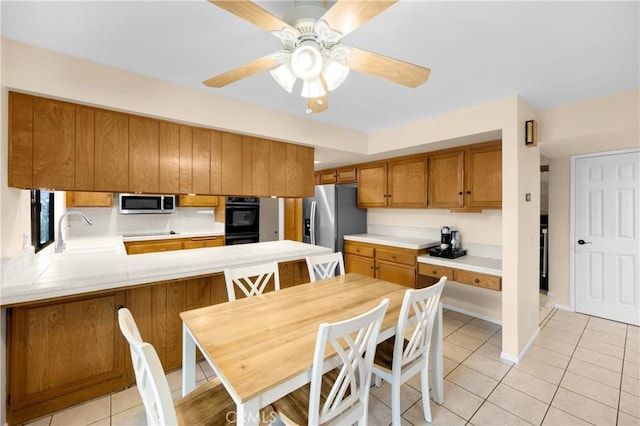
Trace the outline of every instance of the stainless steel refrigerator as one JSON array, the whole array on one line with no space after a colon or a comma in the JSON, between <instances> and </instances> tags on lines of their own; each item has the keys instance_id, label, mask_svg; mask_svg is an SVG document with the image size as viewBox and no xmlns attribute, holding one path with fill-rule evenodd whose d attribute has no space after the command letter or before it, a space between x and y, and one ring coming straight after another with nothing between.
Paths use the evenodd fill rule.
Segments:
<instances>
[{"instance_id":1,"label":"stainless steel refrigerator","mask_svg":"<svg viewBox=\"0 0 640 426\"><path fill-rule=\"evenodd\" d=\"M344 252L344 235L363 233L367 233L366 209L357 208L357 188L352 186L338 185L316 185L315 190L315 198L303 198L303 242L330 248L337 252Z\"/></svg>"}]
</instances>

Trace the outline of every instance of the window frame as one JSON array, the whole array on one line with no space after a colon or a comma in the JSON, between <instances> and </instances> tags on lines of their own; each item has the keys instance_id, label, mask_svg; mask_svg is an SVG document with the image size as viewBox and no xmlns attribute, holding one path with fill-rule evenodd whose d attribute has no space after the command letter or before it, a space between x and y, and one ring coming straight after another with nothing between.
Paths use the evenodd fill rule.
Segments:
<instances>
[{"instance_id":1,"label":"window frame","mask_svg":"<svg viewBox=\"0 0 640 426\"><path fill-rule=\"evenodd\" d=\"M53 243L55 239L55 197L53 191L39 190L31 190L31 241L36 253ZM42 221L46 217L48 224L48 234L49 238L45 241L41 241L42 229ZM43 217L42 204L43 195L48 197L49 208L48 215Z\"/></svg>"}]
</instances>

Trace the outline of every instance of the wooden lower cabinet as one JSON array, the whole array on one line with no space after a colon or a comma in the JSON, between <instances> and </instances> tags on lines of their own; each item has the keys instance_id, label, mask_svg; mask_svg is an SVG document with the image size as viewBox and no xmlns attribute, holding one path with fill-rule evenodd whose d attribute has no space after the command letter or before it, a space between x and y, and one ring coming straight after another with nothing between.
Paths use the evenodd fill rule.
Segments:
<instances>
[{"instance_id":1,"label":"wooden lower cabinet","mask_svg":"<svg viewBox=\"0 0 640 426\"><path fill-rule=\"evenodd\" d=\"M154 283L82 296L66 297L7 308L7 420L9 424L20 424L88 400L123 389L135 383L129 348L119 329L117 311L122 305L131 310L144 341L152 343L166 372L182 367L182 323L179 312L228 301L223 273L209 275ZM305 260L278 263L281 287L285 288L309 282Z\"/></svg>"},{"instance_id":2,"label":"wooden lower cabinet","mask_svg":"<svg viewBox=\"0 0 640 426\"><path fill-rule=\"evenodd\" d=\"M131 255L138 254L177 250L224 246L225 242L224 236L202 236L204 237L177 238L153 240L135 241L128 241L124 243L127 254Z\"/></svg>"},{"instance_id":3,"label":"wooden lower cabinet","mask_svg":"<svg viewBox=\"0 0 640 426\"><path fill-rule=\"evenodd\" d=\"M126 367L126 353L128 349L118 327L117 308L125 304L125 291L115 291L92 296L78 297L7 309L7 420L9 424L18 424L125 387L130 383Z\"/></svg>"},{"instance_id":4,"label":"wooden lower cabinet","mask_svg":"<svg viewBox=\"0 0 640 426\"><path fill-rule=\"evenodd\" d=\"M353 272L403 285L412 288L416 288L417 284L417 277L416 270L417 256L425 253L426 249L415 250L382 245L349 241L345 241L345 268L346 272Z\"/></svg>"},{"instance_id":5,"label":"wooden lower cabinet","mask_svg":"<svg viewBox=\"0 0 640 426\"><path fill-rule=\"evenodd\" d=\"M460 283L497 291L501 291L501 277L497 276L465 270L449 267L423 263L418 264L419 281L428 286L433 284L443 276L447 276L448 280Z\"/></svg>"}]
</instances>

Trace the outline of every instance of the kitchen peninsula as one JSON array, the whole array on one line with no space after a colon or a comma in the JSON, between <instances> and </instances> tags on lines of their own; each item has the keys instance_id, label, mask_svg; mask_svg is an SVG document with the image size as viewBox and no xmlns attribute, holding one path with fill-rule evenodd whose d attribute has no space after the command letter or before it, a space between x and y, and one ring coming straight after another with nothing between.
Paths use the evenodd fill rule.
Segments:
<instances>
[{"instance_id":1,"label":"kitchen peninsula","mask_svg":"<svg viewBox=\"0 0 640 426\"><path fill-rule=\"evenodd\" d=\"M286 287L309 281L303 257L331 252L327 248L290 241L280 241L132 255L126 255L121 237L111 237L69 240L67 251L60 254L40 254L20 273L2 280L0 303L8 317L7 352L9 360L6 374L10 399L7 408L9 424L20 423L131 385L135 382L126 345L118 329L116 308L127 306L136 318L142 335L157 349L165 372L181 366L182 329L179 312L227 301L223 268L272 261L279 262L281 287Z\"/></svg>"}]
</instances>

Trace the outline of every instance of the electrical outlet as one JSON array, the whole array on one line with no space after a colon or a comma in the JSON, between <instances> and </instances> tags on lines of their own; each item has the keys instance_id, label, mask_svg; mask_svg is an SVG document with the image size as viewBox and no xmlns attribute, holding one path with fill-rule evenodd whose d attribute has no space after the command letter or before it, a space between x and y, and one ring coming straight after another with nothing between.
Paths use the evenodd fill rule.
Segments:
<instances>
[{"instance_id":1,"label":"electrical outlet","mask_svg":"<svg viewBox=\"0 0 640 426\"><path fill-rule=\"evenodd\" d=\"M28 248L31 244L30 243L30 239L28 234L27 233L23 233L23 247L24 249Z\"/></svg>"}]
</instances>

